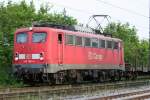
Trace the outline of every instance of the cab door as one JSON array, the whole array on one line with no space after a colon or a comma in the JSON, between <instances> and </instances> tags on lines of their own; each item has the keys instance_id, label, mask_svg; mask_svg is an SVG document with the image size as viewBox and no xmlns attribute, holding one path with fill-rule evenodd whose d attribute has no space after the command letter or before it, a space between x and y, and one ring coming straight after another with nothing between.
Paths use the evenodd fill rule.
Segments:
<instances>
[{"instance_id":1,"label":"cab door","mask_svg":"<svg viewBox=\"0 0 150 100\"><path fill-rule=\"evenodd\" d=\"M58 44L57 42L58 46L57 44L58 48L58 64L61 65L63 64L63 36L64 38L63 33L58 33L57 36L57 40Z\"/></svg>"}]
</instances>

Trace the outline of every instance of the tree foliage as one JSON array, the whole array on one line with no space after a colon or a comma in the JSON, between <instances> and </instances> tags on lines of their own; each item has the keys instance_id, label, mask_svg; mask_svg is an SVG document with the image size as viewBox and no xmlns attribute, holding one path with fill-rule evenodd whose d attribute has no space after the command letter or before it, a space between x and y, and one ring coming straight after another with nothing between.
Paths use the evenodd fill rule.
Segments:
<instances>
[{"instance_id":1,"label":"tree foliage","mask_svg":"<svg viewBox=\"0 0 150 100\"><path fill-rule=\"evenodd\" d=\"M13 38L14 32L17 28L24 27L28 27L33 25L31 24L35 21L43 21L60 24L71 25L77 24L77 20L70 16L66 16L64 17L63 13L48 13L51 8L50 8L47 6L41 6L39 11L36 11L36 9L34 5L34 2L30 2L30 4L28 4L24 1L22 1L19 3L13 3L11 1L7 2L1 2L0 5L0 70L0 80L2 83L1 78L4 82L9 79L8 71L12 69L9 69L13 66L11 64L12 60L13 42ZM1 76L5 76L6 77L1 77Z\"/></svg>"},{"instance_id":2,"label":"tree foliage","mask_svg":"<svg viewBox=\"0 0 150 100\"><path fill-rule=\"evenodd\" d=\"M119 39L123 40L124 46L124 52L125 58L125 62L128 63L132 64L132 66L137 67L142 67L142 66L146 67L148 64L148 41L146 40L139 40L139 38L137 36L137 31L135 27L131 27L129 24L129 23L124 24L112 22L112 23L108 25L105 29L105 32L112 33L113 38L114 37L121 38Z\"/></svg>"}]
</instances>

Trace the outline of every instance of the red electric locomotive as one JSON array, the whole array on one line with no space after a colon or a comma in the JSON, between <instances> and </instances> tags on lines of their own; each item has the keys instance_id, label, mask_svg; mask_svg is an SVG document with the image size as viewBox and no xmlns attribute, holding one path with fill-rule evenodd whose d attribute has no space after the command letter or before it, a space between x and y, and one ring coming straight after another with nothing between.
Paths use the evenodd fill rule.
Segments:
<instances>
[{"instance_id":1,"label":"red electric locomotive","mask_svg":"<svg viewBox=\"0 0 150 100\"><path fill-rule=\"evenodd\" d=\"M22 79L26 82L42 82L57 83L70 82L93 81L103 81L111 79L116 80L120 79L123 71L125 70L124 61L123 43L120 39L114 38L107 36L96 34L95 31L89 28L85 28L77 26L67 26L48 24L41 24L37 25L34 25L34 27L26 28L21 28L16 31L14 37L14 49L13 68L15 75Z\"/></svg>"}]
</instances>

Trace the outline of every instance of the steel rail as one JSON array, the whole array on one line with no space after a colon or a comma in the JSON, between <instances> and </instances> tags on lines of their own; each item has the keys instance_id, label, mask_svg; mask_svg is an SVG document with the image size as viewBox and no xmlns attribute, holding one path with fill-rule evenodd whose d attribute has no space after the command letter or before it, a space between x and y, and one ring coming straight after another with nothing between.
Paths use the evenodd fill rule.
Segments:
<instances>
[{"instance_id":1,"label":"steel rail","mask_svg":"<svg viewBox=\"0 0 150 100\"><path fill-rule=\"evenodd\" d=\"M109 89L114 89L126 87L130 87L146 85L150 85L150 81L148 80L146 80L141 81L131 81L123 82L113 83L93 84L87 84L71 85L65 85L49 86L36 87L32 87L16 88L10 88L3 90L0 89L0 99L3 98L5 98L13 96L13 97L15 96L27 94L36 94L43 93L58 94L58 95L63 94L68 94L81 93L89 91L92 92L101 90L106 89L106 90Z\"/></svg>"}]
</instances>

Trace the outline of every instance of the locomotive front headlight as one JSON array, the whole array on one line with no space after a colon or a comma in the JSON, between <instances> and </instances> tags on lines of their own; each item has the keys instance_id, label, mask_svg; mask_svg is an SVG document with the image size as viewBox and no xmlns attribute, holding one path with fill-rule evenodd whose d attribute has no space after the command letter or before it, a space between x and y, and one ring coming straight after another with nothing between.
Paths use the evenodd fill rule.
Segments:
<instances>
[{"instance_id":1,"label":"locomotive front headlight","mask_svg":"<svg viewBox=\"0 0 150 100\"><path fill-rule=\"evenodd\" d=\"M15 53L15 61L18 61L19 59L19 54L17 53Z\"/></svg>"},{"instance_id":2,"label":"locomotive front headlight","mask_svg":"<svg viewBox=\"0 0 150 100\"><path fill-rule=\"evenodd\" d=\"M44 60L44 53L42 53L44 52L40 53L40 60Z\"/></svg>"},{"instance_id":3,"label":"locomotive front headlight","mask_svg":"<svg viewBox=\"0 0 150 100\"><path fill-rule=\"evenodd\" d=\"M17 57L15 57L15 61L18 61L19 58Z\"/></svg>"},{"instance_id":4,"label":"locomotive front headlight","mask_svg":"<svg viewBox=\"0 0 150 100\"><path fill-rule=\"evenodd\" d=\"M29 30L32 31L33 29L33 27L29 27Z\"/></svg>"},{"instance_id":5,"label":"locomotive front headlight","mask_svg":"<svg viewBox=\"0 0 150 100\"><path fill-rule=\"evenodd\" d=\"M40 60L43 60L45 58L41 57L40 56Z\"/></svg>"}]
</instances>

